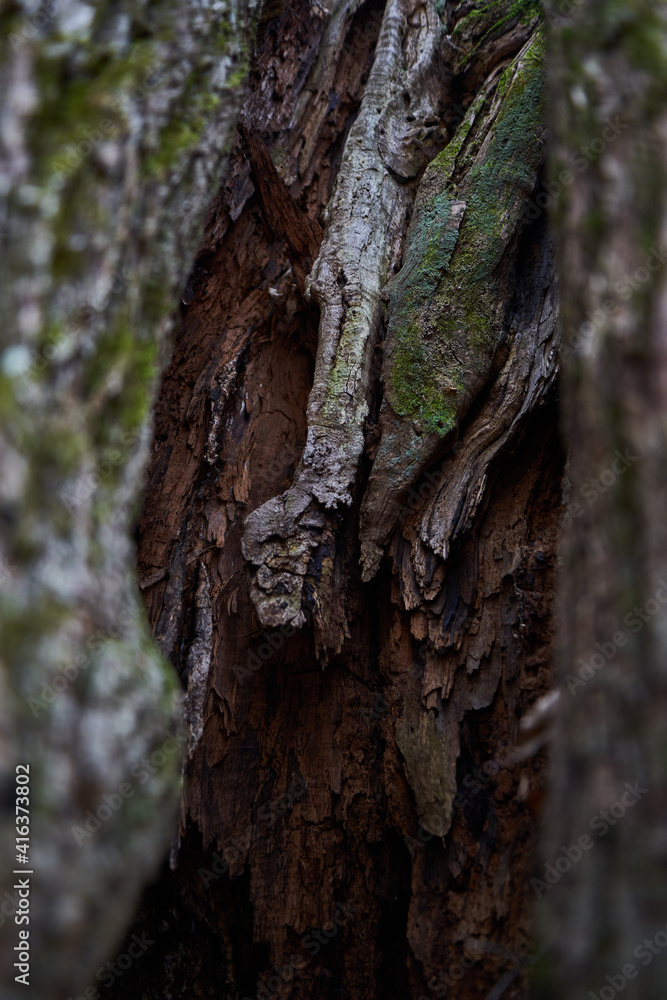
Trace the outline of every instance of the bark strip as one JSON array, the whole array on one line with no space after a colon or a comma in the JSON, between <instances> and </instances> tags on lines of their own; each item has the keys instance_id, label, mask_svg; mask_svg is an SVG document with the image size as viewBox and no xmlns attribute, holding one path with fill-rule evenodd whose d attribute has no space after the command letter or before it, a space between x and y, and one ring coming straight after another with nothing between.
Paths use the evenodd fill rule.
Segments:
<instances>
[{"instance_id":1,"label":"bark strip","mask_svg":"<svg viewBox=\"0 0 667 1000\"><path fill-rule=\"evenodd\" d=\"M291 490L265 504L248 518L243 544L245 557L256 569L251 593L262 624L272 626L305 624L305 606L313 611L318 645L338 653L348 632L347 621L331 587L335 560L336 534L342 509L350 506L364 444L363 426L369 411L371 348L379 326L380 292L400 254L404 215L412 194L388 169L380 141L403 109L397 97L402 88L414 86L432 68L440 24L433 10L416 4L414 12L403 0L391 0L385 10L373 65L359 113L347 139L335 190L324 216L326 227L322 245L306 291L320 306L321 316L313 386L308 405L308 429L306 445ZM412 66L404 63L406 19L418 10L421 19L412 54L418 56Z\"/></svg>"}]
</instances>

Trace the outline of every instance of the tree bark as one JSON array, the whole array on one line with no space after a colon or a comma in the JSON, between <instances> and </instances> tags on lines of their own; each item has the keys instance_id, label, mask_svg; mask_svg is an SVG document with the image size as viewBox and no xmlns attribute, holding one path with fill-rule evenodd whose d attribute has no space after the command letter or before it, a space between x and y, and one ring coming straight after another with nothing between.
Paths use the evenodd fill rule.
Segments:
<instances>
[{"instance_id":1,"label":"tree bark","mask_svg":"<svg viewBox=\"0 0 667 1000\"><path fill-rule=\"evenodd\" d=\"M219 186L247 70L251 4L241 0L212 5L131 3L3 3L0 8L2 116L0 130L0 218L2 257L0 355L0 684L2 883L0 890L0 969L4 996L62 1000L83 990L119 942L144 883L154 872L173 836L183 746L177 679L152 642L136 585L136 555L132 537L149 441L149 414L178 296L184 288L212 190Z\"/></svg>"},{"instance_id":2,"label":"tree bark","mask_svg":"<svg viewBox=\"0 0 667 1000\"><path fill-rule=\"evenodd\" d=\"M563 992L578 999L622 988L624 997L658 998L664 995L664 970L654 952L665 931L665 705L667 540L664 515L666 502L665 242L667 154L665 104L667 26L662 8L651 5L597 1L564 13L551 5L551 120L554 143L553 189L560 248L559 270L563 297L563 429L570 457L561 582L561 640L558 659L563 706L555 748L553 782L540 875L584 835L591 842L581 858L554 886L542 890L543 938L553 946L553 973Z\"/></svg>"},{"instance_id":3,"label":"tree bark","mask_svg":"<svg viewBox=\"0 0 667 1000\"><path fill-rule=\"evenodd\" d=\"M321 5L291 0L269 23L251 72L227 177L211 207L171 358L157 399L152 460L138 535L140 582L161 652L175 663L184 684L189 744L179 852L144 899L136 926L158 943L111 991L118 997L441 997L523 997L531 931L531 869L546 758L538 733L519 729L519 719L550 689L553 585L562 458L556 423L557 305L550 229L530 198L540 190L544 157L542 42L534 3L423 4L415 0Z\"/></svg>"}]
</instances>

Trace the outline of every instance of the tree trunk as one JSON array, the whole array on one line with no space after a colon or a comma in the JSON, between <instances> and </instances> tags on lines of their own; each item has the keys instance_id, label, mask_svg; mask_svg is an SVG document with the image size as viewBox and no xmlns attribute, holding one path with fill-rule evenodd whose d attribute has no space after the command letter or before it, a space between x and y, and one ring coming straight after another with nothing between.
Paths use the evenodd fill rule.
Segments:
<instances>
[{"instance_id":1,"label":"tree trunk","mask_svg":"<svg viewBox=\"0 0 667 1000\"><path fill-rule=\"evenodd\" d=\"M570 456L568 507L564 524L559 674L563 704L540 877L544 940L553 945L553 967L563 995L578 998L615 993L651 1000L664 996L664 960L655 958L667 942L666 855L666 703L667 503L666 246L667 195L665 15L659 4L598 1L562 12L553 4L551 117L554 139L553 193L556 197L563 299L563 427ZM546 865L553 865L582 837L588 838L585 853L559 882L545 886Z\"/></svg>"},{"instance_id":2,"label":"tree trunk","mask_svg":"<svg viewBox=\"0 0 667 1000\"><path fill-rule=\"evenodd\" d=\"M84 989L123 934L144 882L154 873L171 839L178 800L182 744L177 678L152 643L138 591L132 535L148 447L150 407L177 297L185 285L211 191L220 185L248 63L249 3L239 0L212 5L131 2L17 3L1 4L0 232L2 255L0 354L0 748L2 860L0 898L2 996L62 1000Z\"/></svg>"},{"instance_id":3,"label":"tree trunk","mask_svg":"<svg viewBox=\"0 0 667 1000\"><path fill-rule=\"evenodd\" d=\"M562 457L557 430L554 386L558 334L552 239L532 195L540 190L544 156L542 42L534 3L308 2L290 0L263 28L225 181L213 203L182 307L182 321L155 409L153 454L138 535L140 582L161 652L175 663L184 685L189 741L179 849L143 902L135 927L157 944L110 988L115 997L431 998L524 997L531 922L531 869L545 764L539 733L519 730L519 719L550 688L553 590Z\"/></svg>"}]
</instances>

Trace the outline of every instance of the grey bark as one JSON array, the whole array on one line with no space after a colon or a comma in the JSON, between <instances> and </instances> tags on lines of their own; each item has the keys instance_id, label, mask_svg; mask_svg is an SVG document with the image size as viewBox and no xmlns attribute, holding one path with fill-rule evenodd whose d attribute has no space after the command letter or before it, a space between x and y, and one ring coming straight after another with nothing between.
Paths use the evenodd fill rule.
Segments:
<instances>
[{"instance_id":1,"label":"grey bark","mask_svg":"<svg viewBox=\"0 0 667 1000\"><path fill-rule=\"evenodd\" d=\"M380 291L398 262L404 236L405 214L412 201L412 191L403 183L418 172L409 136L404 135L405 92L419 94L415 110L420 120L432 117L437 109L437 76L433 67L439 57L440 20L431 6L394 0L386 5L372 69L357 118L349 134L334 193L324 215L325 237L308 281L307 292L320 306L321 314L314 382L308 405L308 438L293 485L283 496L270 501L250 516L243 545L246 558L258 568L252 593L261 623L268 626L302 625L307 621L302 608L304 581L313 551L329 536L334 559L337 512L353 503L353 489L364 448L364 423L367 417L372 350L380 318ZM337 615L331 573L325 572L313 592L316 635L320 648L338 653L349 631L344 616Z\"/></svg>"},{"instance_id":2,"label":"grey bark","mask_svg":"<svg viewBox=\"0 0 667 1000\"><path fill-rule=\"evenodd\" d=\"M657 1000L664 995L664 961L655 950L667 923L667 807L666 678L667 480L667 387L665 240L667 233L667 22L662 4L597 1L583 5L549 4L551 56L552 201L558 236L563 313L563 428L570 459L561 551L559 676L562 708L555 744L551 802L544 828L542 856L536 872L543 940L553 951L552 973L560 991L576 999L622 989L624 997ZM568 872L545 885L547 865L566 867L562 852L587 837L587 847Z\"/></svg>"},{"instance_id":3,"label":"grey bark","mask_svg":"<svg viewBox=\"0 0 667 1000\"><path fill-rule=\"evenodd\" d=\"M30 2L3 4L0 85L4 101L0 121L0 216L2 263L0 354L0 563L0 734L3 798L0 974L5 998L29 995L14 966L19 927L14 925L14 866L30 872L30 996L50 1000L76 995L118 942L144 880L151 875L173 837L183 742L176 676L154 647L138 595L132 532L149 444L149 414L160 366L168 347L173 311L185 285L207 204L221 179L249 54L251 3L232 1L201 4L97 3L65 0L43 8ZM30 765L30 842L27 866L15 861L14 780L18 763Z\"/></svg>"}]
</instances>

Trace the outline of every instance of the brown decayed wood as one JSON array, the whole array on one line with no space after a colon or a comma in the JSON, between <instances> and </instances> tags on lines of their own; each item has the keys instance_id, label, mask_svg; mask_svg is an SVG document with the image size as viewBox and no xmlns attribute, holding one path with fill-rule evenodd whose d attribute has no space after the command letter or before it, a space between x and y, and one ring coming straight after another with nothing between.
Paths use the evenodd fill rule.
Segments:
<instances>
[{"instance_id":1,"label":"brown decayed wood","mask_svg":"<svg viewBox=\"0 0 667 1000\"><path fill-rule=\"evenodd\" d=\"M211 670L201 698L201 739L190 749L178 855L143 901L136 924L158 943L114 988L116 997L256 997L258 976L272 981L271 996L315 1000L442 996L448 971L467 954L476 961L460 980L450 979L446 995L462 1000L486 997L506 972L517 971L502 997L525 997L521 967L530 943L530 869L539 813L545 753L508 767L503 750L517 740L519 718L549 686L552 630L551 612L561 457L553 394L521 420L491 465L483 495L469 527L453 543L446 565L430 554L428 601L416 581L413 554L425 505L422 500L392 535L382 567L370 585L360 583L357 503L337 527L336 588L350 624L350 637L322 670L309 626L289 636L261 628L251 605L249 571L240 547L247 514L289 487L303 447L319 316L302 298L299 255L311 257L347 133L362 96L382 12L379 6L347 14L346 41L325 64L317 56L326 25L309 3L289 3L280 18L270 23L253 72L227 177L213 202L177 339L156 407L154 452L138 534L140 580L157 638L188 686L194 640L208 637ZM456 751L456 799L445 840L420 826L414 793L421 777L411 772L409 727L426 719L448 751ZM537 224L523 254L539 268L552 252L544 228ZM281 988L271 965L281 967L299 955L299 971ZM499 759L505 766L471 783L485 763ZM381 388L375 378L370 419L377 417ZM206 625L201 594L208 588L212 621ZM216 850L229 869L216 876ZM358 490L370 470L367 456Z\"/></svg>"}]
</instances>

